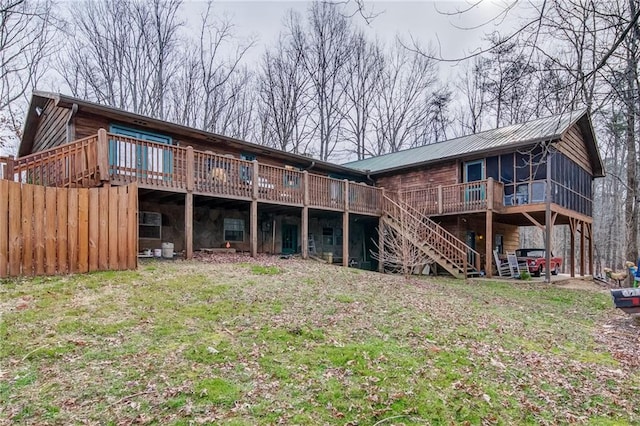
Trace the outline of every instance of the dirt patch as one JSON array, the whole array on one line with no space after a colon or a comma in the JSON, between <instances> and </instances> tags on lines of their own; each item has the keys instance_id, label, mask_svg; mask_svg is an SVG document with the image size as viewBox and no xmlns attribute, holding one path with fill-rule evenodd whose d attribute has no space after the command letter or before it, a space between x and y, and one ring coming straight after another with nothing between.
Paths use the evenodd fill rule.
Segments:
<instances>
[{"instance_id":1,"label":"dirt patch","mask_svg":"<svg viewBox=\"0 0 640 426\"><path fill-rule=\"evenodd\" d=\"M570 278L552 282L552 285L562 288L567 289L582 290L587 291L608 293L609 289L606 285L597 283L591 279L586 279Z\"/></svg>"}]
</instances>

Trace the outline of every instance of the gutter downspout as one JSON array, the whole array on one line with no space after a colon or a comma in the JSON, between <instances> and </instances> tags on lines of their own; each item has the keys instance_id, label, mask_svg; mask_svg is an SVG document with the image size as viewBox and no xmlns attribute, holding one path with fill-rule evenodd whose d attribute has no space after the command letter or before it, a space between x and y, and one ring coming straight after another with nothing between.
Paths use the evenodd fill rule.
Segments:
<instances>
[{"instance_id":1,"label":"gutter downspout","mask_svg":"<svg viewBox=\"0 0 640 426\"><path fill-rule=\"evenodd\" d=\"M302 171L308 171L312 169L316 164L316 161L314 160L312 160L311 164L306 168Z\"/></svg>"},{"instance_id":2,"label":"gutter downspout","mask_svg":"<svg viewBox=\"0 0 640 426\"><path fill-rule=\"evenodd\" d=\"M72 122L75 117L77 113L79 108L78 104L74 103L71 108L71 111L68 118L66 122L66 143L69 143L75 140L75 126Z\"/></svg>"}]
</instances>

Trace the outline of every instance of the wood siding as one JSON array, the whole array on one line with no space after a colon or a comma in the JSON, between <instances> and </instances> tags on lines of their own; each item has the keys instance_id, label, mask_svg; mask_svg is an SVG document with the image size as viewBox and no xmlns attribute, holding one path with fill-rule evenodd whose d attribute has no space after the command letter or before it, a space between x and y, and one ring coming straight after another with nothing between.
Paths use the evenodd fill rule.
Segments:
<instances>
[{"instance_id":1,"label":"wood siding","mask_svg":"<svg viewBox=\"0 0 640 426\"><path fill-rule=\"evenodd\" d=\"M415 169L407 171L399 171L391 175L385 175L376 178L376 186L383 187L387 190L394 191L403 191L419 189L441 185L449 185L458 183L459 171L458 163L455 161L449 161L444 163L421 167L420 169Z\"/></svg>"},{"instance_id":2,"label":"wood siding","mask_svg":"<svg viewBox=\"0 0 640 426\"><path fill-rule=\"evenodd\" d=\"M557 144L557 149L568 157L591 175L593 175L593 169L588 150L581 130L576 123L572 128L569 129Z\"/></svg>"},{"instance_id":3,"label":"wood siding","mask_svg":"<svg viewBox=\"0 0 640 426\"><path fill-rule=\"evenodd\" d=\"M69 117L71 109L56 106L54 100L49 100L43 109L39 119L38 126L35 134L32 152L42 151L66 143L66 123Z\"/></svg>"},{"instance_id":4,"label":"wood siding","mask_svg":"<svg viewBox=\"0 0 640 426\"><path fill-rule=\"evenodd\" d=\"M57 188L0 180L0 277L79 273L102 270L114 270L135 269L137 265L137 186L94 188Z\"/></svg>"}]
</instances>

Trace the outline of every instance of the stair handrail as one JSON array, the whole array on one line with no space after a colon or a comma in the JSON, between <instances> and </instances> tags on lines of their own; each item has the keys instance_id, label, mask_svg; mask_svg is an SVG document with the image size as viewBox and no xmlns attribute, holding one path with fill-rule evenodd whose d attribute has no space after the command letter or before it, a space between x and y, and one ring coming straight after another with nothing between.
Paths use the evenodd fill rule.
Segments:
<instances>
[{"instance_id":1,"label":"stair handrail","mask_svg":"<svg viewBox=\"0 0 640 426\"><path fill-rule=\"evenodd\" d=\"M420 219L385 194L383 206L385 213L393 217L400 217L392 209L402 213L402 211L416 223L420 223L418 227L421 240L446 259L455 265L455 267L462 270L466 276L467 262L466 250L455 244L446 237L449 237L457 240L458 239L436 223L429 219L429 226ZM443 232L437 232L441 227Z\"/></svg>"},{"instance_id":2,"label":"stair handrail","mask_svg":"<svg viewBox=\"0 0 640 426\"><path fill-rule=\"evenodd\" d=\"M480 269L480 253L472 248L466 243L441 226L428 216L405 201L399 198L398 200L405 209L406 210L416 215L426 224L440 234L446 237L445 239L457 246L465 254L465 260L468 253L472 253L475 260L474 266L478 272Z\"/></svg>"},{"instance_id":3,"label":"stair handrail","mask_svg":"<svg viewBox=\"0 0 640 426\"><path fill-rule=\"evenodd\" d=\"M385 194L385 201L383 208L387 214L394 213L389 211L390 206L403 210L412 218L421 224L422 235L425 242L442 255L453 262L457 263L457 267L462 268L466 275L467 263L467 256L469 252L475 254L476 264L473 266L478 270L480 270L479 264L480 254L450 232L421 212L405 202L401 201L399 196L397 202ZM441 244L434 244L434 234ZM442 254L446 251L449 255ZM451 258L451 253L455 258Z\"/></svg>"},{"instance_id":4,"label":"stair handrail","mask_svg":"<svg viewBox=\"0 0 640 426\"><path fill-rule=\"evenodd\" d=\"M403 203L406 210L412 212L421 218L423 222L436 227L437 232L444 234L455 244L459 246L466 254L471 253L474 255L475 262L474 266L478 272L481 268L480 261L481 257L480 253L471 247L463 241L431 219L426 215L405 201L399 198L399 202Z\"/></svg>"}]
</instances>

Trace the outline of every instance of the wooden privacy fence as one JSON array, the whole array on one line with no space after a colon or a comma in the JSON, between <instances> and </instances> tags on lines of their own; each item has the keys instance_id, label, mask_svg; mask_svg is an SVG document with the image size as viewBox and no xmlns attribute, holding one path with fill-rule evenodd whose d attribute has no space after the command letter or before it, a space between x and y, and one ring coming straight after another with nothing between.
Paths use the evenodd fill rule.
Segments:
<instances>
[{"instance_id":1,"label":"wooden privacy fence","mask_svg":"<svg viewBox=\"0 0 640 426\"><path fill-rule=\"evenodd\" d=\"M94 188L57 188L0 180L0 277L14 276L47 275L105 270L116 270L133 269L137 267L138 207L136 183L126 186Z\"/></svg>"}]
</instances>

